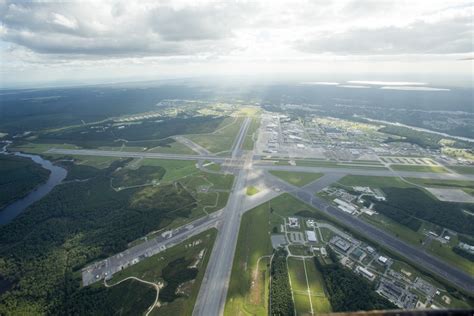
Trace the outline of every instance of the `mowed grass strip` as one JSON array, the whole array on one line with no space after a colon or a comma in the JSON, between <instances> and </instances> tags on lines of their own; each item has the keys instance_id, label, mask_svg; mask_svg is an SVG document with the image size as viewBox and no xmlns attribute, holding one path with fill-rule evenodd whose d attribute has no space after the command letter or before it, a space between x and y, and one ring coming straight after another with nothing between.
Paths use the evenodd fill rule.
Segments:
<instances>
[{"instance_id":1,"label":"mowed grass strip","mask_svg":"<svg viewBox=\"0 0 474 316\"><path fill-rule=\"evenodd\" d=\"M321 274L317 269L313 259L305 259L306 271L308 278L309 285L313 310L316 313L329 313L332 311L328 296L327 296L326 292L323 278Z\"/></svg>"},{"instance_id":2,"label":"mowed grass strip","mask_svg":"<svg viewBox=\"0 0 474 316\"><path fill-rule=\"evenodd\" d=\"M296 186L301 187L314 181L318 179L324 175L321 173L314 173L298 172L276 171L272 170L274 171L269 171L271 174L287 182Z\"/></svg>"},{"instance_id":3,"label":"mowed grass strip","mask_svg":"<svg viewBox=\"0 0 474 316\"><path fill-rule=\"evenodd\" d=\"M295 307L297 315L304 315L311 314L312 307L308 291L308 287L305 274L303 260L296 258L288 257L288 271L292 290L294 299Z\"/></svg>"},{"instance_id":4,"label":"mowed grass strip","mask_svg":"<svg viewBox=\"0 0 474 316\"><path fill-rule=\"evenodd\" d=\"M392 165L390 166L393 170L400 171L420 172L439 173L449 173L449 171L443 167L439 166L435 166L417 165Z\"/></svg>"},{"instance_id":5,"label":"mowed grass strip","mask_svg":"<svg viewBox=\"0 0 474 316\"><path fill-rule=\"evenodd\" d=\"M235 138L239 131L244 119L243 117L235 118L231 117L224 120L219 126L213 133L203 134L198 134L186 135L187 138L214 153L220 153L218 152L228 151L232 148Z\"/></svg>"},{"instance_id":6,"label":"mowed grass strip","mask_svg":"<svg viewBox=\"0 0 474 316\"><path fill-rule=\"evenodd\" d=\"M241 222L229 286L224 313L226 315L268 315L268 289L269 271L267 265L268 261L261 259L258 268L260 272L256 273L257 269L257 263L261 257L272 255L272 249L269 231L269 219L270 213L269 204L265 203L244 214ZM265 292L265 296L256 300L252 295L260 295ZM266 277L262 277L261 273L265 273ZM256 284L256 282L264 282L264 284ZM254 304L257 300L260 304Z\"/></svg>"},{"instance_id":7,"label":"mowed grass strip","mask_svg":"<svg viewBox=\"0 0 474 316\"><path fill-rule=\"evenodd\" d=\"M254 186L248 186L246 190L246 194L250 196L254 195L260 192L260 190L259 190Z\"/></svg>"}]
</instances>

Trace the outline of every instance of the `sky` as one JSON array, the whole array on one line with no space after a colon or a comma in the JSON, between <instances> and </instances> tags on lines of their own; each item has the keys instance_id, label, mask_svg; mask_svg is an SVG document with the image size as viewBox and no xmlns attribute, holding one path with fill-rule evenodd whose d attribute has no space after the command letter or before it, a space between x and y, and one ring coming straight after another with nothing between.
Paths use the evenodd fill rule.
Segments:
<instances>
[{"instance_id":1,"label":"sky","mask_svg":"<svg viewBox=\"0 0 474 316\"><path fill-rule=\"evenodd\" d=\"M158 79L209 76L264 76L268 78L307 78L322 79L338 76L352 80L380 79L388 75L408 79L413 78L441 84L456 84L472 86L474 66L473 18L474 2L461 0L332 0L210 1L206 0L124 1L14 1L0 0L0 85L4 87L20 85L109 82L134 79Z\"/></svg>"}]
</instances>

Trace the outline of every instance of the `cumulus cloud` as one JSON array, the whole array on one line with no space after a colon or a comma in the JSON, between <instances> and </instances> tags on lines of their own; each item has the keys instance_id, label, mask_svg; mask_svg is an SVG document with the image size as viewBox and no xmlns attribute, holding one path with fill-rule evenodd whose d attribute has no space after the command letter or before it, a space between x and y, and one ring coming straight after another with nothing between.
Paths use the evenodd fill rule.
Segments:
<instances>
[{"instance_id":1,"label":"cumulus cloud","mask_svg":"<svg viewBox=\"0 0 474 316\"><path fill-rule=\"evenodd\" d=\"M460 64L472 57L473 46L472 0L436 0L424 1L402 0L329 0L325 1L303 0L198 0L117 0L85 1L0 0L0 51L2 62L0 73L15 74L42 65L46 68L61 64L61 71L75 72L78 67L93 67L117 62L125 69L127 65L170 65L183 70L193 63L206 70L212 63L224 73L231 68L244 71L240 65L247 64L249 70L273 68L292 69L297 66L305 72L311 71L307 64L314 62L325 68L331 65L343 68L342 62L360 62L358 70L366 68L364 63L377 62L450 61ZM443 64L444 70L452 68Z\"/></svg>"}]
</instances>

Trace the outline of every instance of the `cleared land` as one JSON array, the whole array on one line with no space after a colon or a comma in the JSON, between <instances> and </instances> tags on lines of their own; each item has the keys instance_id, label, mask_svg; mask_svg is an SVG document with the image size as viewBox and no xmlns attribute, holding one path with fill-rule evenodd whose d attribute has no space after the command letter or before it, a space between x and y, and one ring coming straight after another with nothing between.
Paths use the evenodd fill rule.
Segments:
<instances>
[{"instance_id":1,"label":"cleared land","mask_svg":"<svg viewBox=\"0 0 474 316\"><path fill-rule=\"evenodd\" d=\"M257 138L257 133L256 133L260 124L260 118L258 117L253 117L244 140L243 147L244 150L252 150L254 146L254 143Z\"/></svg>"},{"instance_id":2,"label":"cleared land","mask_svg":"<svg viewBox=\"0 0 474 316\"><path fill-rule=\"evenodd\" d=\"M298 172L276 171L269 171L271 174L287 182L296 186L301 187L314 181L320 178L324 174L320 173L310 173Z\"/></svg>"},{"instance_id":3,"label":"cleared land","mask_svg":"<svg viewBox=\"0 0 474 316\"><path fill-rule=\"evenodd\" d=\"M231 148L235 138L239 131L244 118L241 117L237 118L231 117L223 120L214 132L206 134L199 134L185 135L187 138L214 153L229 151Z\"/></svg>"},{"instance_id":4,"label":"cleared land","mask_svg":"<svg viewBox=\"0 0 474 316\"><path fill-rule=\"evenodd\" d=\"M394 170L398 171L402 171L423 172L444 173L449 173L449 171L443 167L439 166L435 166L415 165L391 165L390 167Z\"/></svg>"},{"instance_id":5,"label":"cleared land","mask_svg":"<svg viewBox=\"0 0 474 316\"><path fill-rule=\"evenodd\" d=\"M270 271L266 265L269 261L264 261L260 260L263 264L257 264L262 257L267 256L271 256L272 252L270 237L268 230L263 228L268 226L268 221L270 213L268 203L265 203L244 214L242 218L229 286L224 313L226 315L267 315L268 307L268 295L267 291Z\"/></svg>"},{"instance_id":6,"label":"cleared land","mask_svg":"<svg viewBox=\"0 0 474 316\"><path fill-rule=\"evenodd\" d=\"M193 237L186 241L154 256L148 258L116 274L108 283L115 284L129 277L136 277L145 281L165 285L160 290L159 301L162 306L157 306L152 310L151 315L191 315L217 232L214 228ZM106 289L99 283L91 286L99 291L105 291L106 303L92 313L97 313L101 311L129 311L133 313L144 312L152 299L154 290L149 286L134 282L135 291L130 292L129 284L125 284L121 287L114 287ZM134 281L127 281L124 283L131 283Z\"/></svg>"},{"instance_id":7,"label":"cleared land","mask_svg":"<svg viewBox=\"0 0 474 316\"><path fill-rule=\"evenodd\" d=\"M474 167L466 166L450 166L449 168L460 174L474 174Z\"/></svg>"}]
</instances>

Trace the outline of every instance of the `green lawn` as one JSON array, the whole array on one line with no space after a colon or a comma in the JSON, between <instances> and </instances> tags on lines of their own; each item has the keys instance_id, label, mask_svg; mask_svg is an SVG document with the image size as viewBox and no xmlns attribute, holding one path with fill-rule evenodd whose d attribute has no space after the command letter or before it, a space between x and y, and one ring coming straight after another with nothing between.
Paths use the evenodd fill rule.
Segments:
<instances>
[{"instance_id":1,"label":"green lawn","mask_svg":"<svg viewBox=\"0 0 474 316\"><path fill-rule=\"evenodd\" d=\"M219 126L213 133L203 134L198 134L186 135L187 138L200 145L212 152L217 153L225 151L229 151L232 147L235 138L239 131L244 118L240 117L236 119L232 117L224 120Z\"/></svg>"},{"instance_id":2,"label":"green lawn","mask_svg":"<svg viewBox=\"0 0 474 316\"><path fill-rule=\"evenodd\" d=\"M324 287L324 282L321 273L316 268L313 259L305 259L304 260L289 257L288 260L289 275L290 277L297 314L302 315L311 311L311 304L315 313L327 313L331 312L331 306ZM311 294L311 301L307 292L309 286L310 296ZM304 269L306 265L307 281L306 278L305 271Z\"/></svg>"},{"instance_id":3,"label":"green lawn","mask_svg":"<svg viewBox=\"0 0 474 316\"><path fill-rule=\"evenodd\" d=\"M301 187L314 181L318 179L324 175L321 173L312 173L298 172L276 171L272 170L274 171L269 171L271 174L287 182L296 186Z\"/></svg>"},{"instance_id":4,"label":"green lawn","mask_svg":"<svg viewBox=\"0 0 474 316\"><path fill-rule=\"evenodd\" d=\"M313 259L305 259L306 270L308 277L309 285L312 297L311 296L312 301L313 309L315 313L329 313L332 311L330 303L325 290L324 282L323 278L321 274L317 269Z\"/></svg>"},{"instance_id":5,"label":"green lawn","mask_svg":"<svg viewBox=\"0 0 474 316\"><path fill-rule=\"evenodd\" d=\"M389 187L407 188L413 186L403 181L397 177L388 177L366 176L359 176L349 175L339 180L338 183L348 186L366 186L374 188Z\"/></svg>"},{"instance_id":6,"label":"green lawn","mask_svg":"<svg viewBox=\"0 0 474 316\"><path fill-rule=\"evenodd\" d=\"M224 314L232 316L237 315L267 315L268 311L268 291L269 271L266 265L269 261L264 261L260 260L259 266L260 274L264 274L265 278L256 278L257 261L263 256L271 255L272 250L269 232L269 221L270 213L269 204L265 203L249 211L242 216L238 239L227 296ZM253 288L251 284L254 279L260 282L255 282Z\"/></svg>"},{"instance_id":7,"label":"green lawn","mask_svg":"<svg viewBox=\"0 0 474 316\"><path fill-rule=\"evenodd\" d=\"M176 141L171 143L166 146L159 146L151 148L147 150L148 152L159 153L163 153L184 154L197 154L193 150L186 146Z\"/></svg>"},{"instance_id":8,"label":"green lawn","mask_svg":"<svg viewBox=\"0 0 474 316\"><path fill-rule=\"evenodd\" d=\"M440 257L444 260L456 266L470 274L472 276L474 276L474 263L465 258L458 255L452 251L452 247L457 243L452 242L447 244L443 244L435 239L428 247L428 251Z\"/></svg>"},{"instance_id":9,"label":"green lawn","mask_svg":"<svg viewBox=\"0 0 474 316\"><path fill-rule=\"evenodd\" d=\"M113 284L129 276L134 276L147 281L154 282L162 281L162 270L171 262L179 258L183 257L190 260L197 260L199 253L204 250L204 256L198 264L198 274L190 289L187 290L189 297L178 298L170 303L154 309L151 315L191 315L194 307L194 305L209 258L217 232L215 229L211 229L187 240L154 256L145 259L137 264L119 272L107 283ZM116 304L130 304L125 300L119 300ZM192 243L199 240L202 242L197 245ZM124 292L123 298L127 297L128 293ZM139 284L143 287L148 287L145 285Z\"/></svg>"},{"instance_id":10,"label":"green lawn","mask_svg":"<svg viewBox=\"0 0 474 316\"><path fill-rule=\"evenodd\" d=\"M153 159L143 159L140 163L141 165L156 166L160 166L166 169L166 172L162 180L164 182L172 182L183 177L193 174L197 173L199 171L196 167L194 161L180 160Z\"/></svg>"},{"instance_id":11,"label":"green lawn","mask_svg":"<svg viewBox=\"0 0 474 316\"><path fill-rule=\"evenodd\" d=\"M400 171L424 172L439 173L449 173L449 171L443 167L439 166L434 166L414 165L390 165L390 166L393 170Z\"/></svg>"},{"instance_id":12,"label":"green lawn","mask_svg":"<svg viewBox=\"0 0 474 316\"><path fill-rule=\"evenodd\" d=\"M307 159L303 160L295 160L297 166L317 167L336 168L360 169L379 170L387 170L382 164L380 167L369 164L366 165L362 163L358 162L353 163L349 162L339 162L327 160L312 160ZM276 163L285 165L284 161L281 163ZM378 163L375 164L378 165Z\"/></svg>"},{"instance_id":13,"label":"green lawn","mask_svg":"<svg viewBox=\"0 0 474 316\"><path fill-rule=\"evenodd\" d=\"M454 171L461 174L474 174L474 167L468 166L450 166L449 168Z\"/></svg>"},{"instance_id":14,"label":"green lawn","mask_svg":"<svg viewBox=\"0 0 474 316\"><path fill-rule=\"evenodd\" d=\"M257 188L253 186L248 186L246 190L246 194L250 196L254 195L260 192L261 191L257 189Z\"/></svg>"},{"instance_id":15,"label":"green lawn","mask_svg":"<svg viewBox=\"0 0 474 316\"><path fill-rule=\"evenodd\" d=\"M257 117L253 117L244 140L243 147L244 150L252 150L254 146L254 142L257 138L257 133L256 133L260 124L260 118L258 115Z\"/></svg>"},{"instance_id":16,"label":"green lawn","mask_svg":"<svg viewBox=\"0 0 474 316\"><path fill-rule=\"evenodd\" d=\"M376 214L369 216L364 214L359 217L373 225L378 227L385 231L389 232L399 238L407 242L417 246L421 246L420 240L424 240L425 236L408 228L381 214Z\"/></svg>"}]
</instances>

